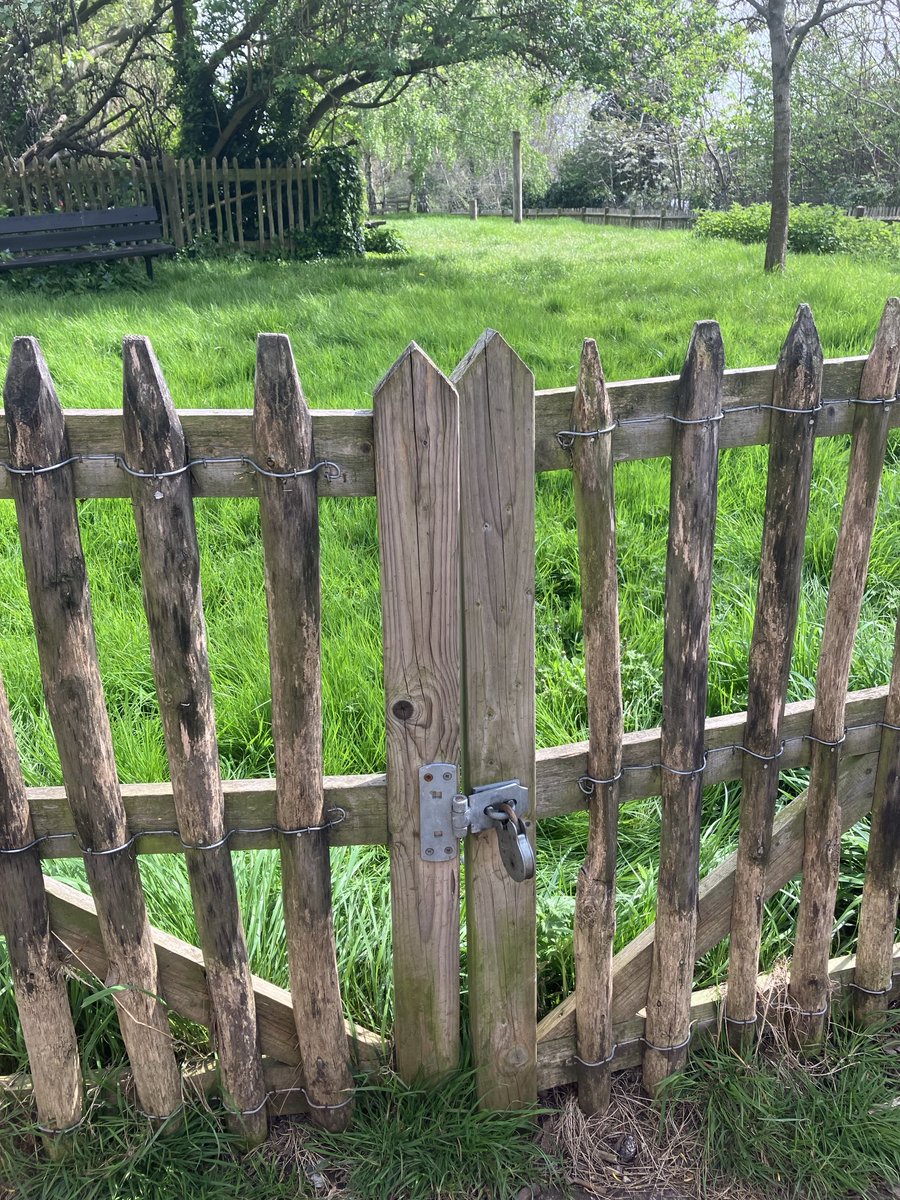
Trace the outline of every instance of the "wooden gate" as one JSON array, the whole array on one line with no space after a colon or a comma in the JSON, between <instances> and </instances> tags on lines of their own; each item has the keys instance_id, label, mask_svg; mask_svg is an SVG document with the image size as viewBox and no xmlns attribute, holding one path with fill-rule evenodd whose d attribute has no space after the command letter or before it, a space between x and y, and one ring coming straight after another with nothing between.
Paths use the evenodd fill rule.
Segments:
<instances>
[{"instance_id":1,"label":"wooden gate","mask_svg":"<svg viewBox=\"0 0 900 1200\"><path fill-rule=\"evenodd\" d=\"M287 338L260 334L252 412L177 411L148 341L124 340L124 411L63 412L37 342L17 338L10 358L0 439L0 498L14 498L44 686L66 786L25 788L5 696L0 687L0 927L7 937L39 1121L54 1151L84 1116L81 1065L61 972L64 961L104 978L116 1002L140 1108L153 1120L172 1120L184 1088L168 1025L168 1010L210 1026L217 1066L199 1082L220 1092L229 1121L251 1142L264 1137L266 1113L298 1109L337 1129L353 1116L351 1066L374 1067L384 1047L343 1017L331 919L329 844L390 845L397 1067L406 1078L452 1071L460 1059L460 859L456 834L464 837L471 1043L481 1103L499 1107L532 1103L540 1089L577 1078L584 1107L603 1109L611 1071L641 1061L649 1088L683 1062L692 1032L723 1016L737 1045L755 1031L761 903L803 869L804 882L790 992L797 1039L818 1039L835 980L851 984L861 1019L886 1002L900 961L894 941L900 854L900 637L889 686L846 694L889 428L897 423L900 301L889 301L870 356L824 362L810 311L800 308L777 366L728 372L716 323L697 325L680 378L606 385L595 344L584 343L578 387L535 393L532 373L498 333L487 331L449 379L413 343L376 388L372 412L308 410ZM276 780L220 779L192 501L201 496L258 496L265 558ZM384 641L386 776L322 777L317 496L377 495ZM155 679L172 783L119 784L99 670L75 499L129 495L134 504ZM617 612L614 461L672 456L662 727L623 735ZM579 533L590 742L535 751L535 472L572 471ZM718 450L767 442L772 447L747 712L706 718L706 686ZM576 909L577 993L537 1024L534 880L511 878L507 865L535 845L536 821L588 808L591 828ZM815 438L851 432L853 445L814 700L785 705ZM291 993L250 976L231 866L230 849L280 846ZM657 922L613 957L616 829L618 806L654 794L663 796ZM185 853L202 944L193 948L148 926L136 854ZM872 828L856 962L828 962L841 833L873 809ZM700 880L699 847L702 788L728 779L743 779L742 839L734 856ZM696 958L732 933L727 1009L691 988ZM93 897L42 876L41 857L83 856ZM809 791L774 814L780 770L811 766ZM503 782L519 805L476 831L487 787ZM450 805L423 824L421 803L434 791ZM505 867L499 828L514 852Z\"/></svg>"}]
</instances>

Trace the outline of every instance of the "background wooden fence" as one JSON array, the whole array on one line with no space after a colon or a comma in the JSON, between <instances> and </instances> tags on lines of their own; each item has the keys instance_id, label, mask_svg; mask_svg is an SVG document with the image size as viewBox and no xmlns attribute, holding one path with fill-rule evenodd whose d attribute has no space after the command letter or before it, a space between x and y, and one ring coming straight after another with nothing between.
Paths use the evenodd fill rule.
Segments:
<instances>
[{"instance_id":1,"label":"background wooden fence","mask_svg":"<svg viewBox=\"0 0 900 1200\"><path fill-rule=\"evenodd\" d=\"M63 412L38 343L17 338L10 358L0 436L0 496L14 498L47 702L63 768L64 788L25 788L5 696L0 686L0 927L6 933L38 1117L54 1153L84 1113L79 1055L60 966L62 959L120 983L115 995L140 1109L159 1121L178 1111L183 1089L163 1007L211 1027L218 1068L193 1073L198 1088L219 1088L228 1119L250 1142L265 1136L265 1113L299 1109L335 1129L353 1117L352 1065L378 1062L378 1038L345 1024L335 963L327 845L387 843L391 859L396 1065L405 1076L436 1075L457 1064L460 1049L459 858L453 839L442 862L420 852L420 769L462 762L465 791L515 777L529 790L523 837L533 844L540 820L589 808L591 831L576 904L576 993L538 1023L535 1012L535 884L505 874L493 830L465 836L471 1042L481 1103L497 1107L533 1102L538 1089L577 1079L585 1109L604 1109L611 1071L640 1062L650 1089L684 1061L692 1033L721 1019L738 1047L752 1039L757 1019L759 933L763 901L804 873L787 1018L799 1043L816 1043L837 984L850 985L860 1020L884 1006L896 987L900 950L894 943L900 869L900 635L888 686L846 693L889 430L899 423L900 301L889 301L870 356L824 362L810 310L800 308L777 366L725 372L722 339L714 321L696 326L681 377L606 384L595 344L585 342L577 387L535 392L533 374L497 333L487 331L448 380L413 343L376 388L373 412L308 410L286 337L260 335L253 411L177 411L148 341L124 340L124 411ZM198 495L258 496L265 560L277 780L222 781L219 774L192 502ZM317 496L375 495L379 510L388 773L322 779ZM75 499L130 495L134 505L155 677L172 783L118 785L100 677ZM672 460L662 727L623 734L620 688L613 463L662 455ZM534 478L543 470L572 471L579 533L590 741L536 752L534 729ZM706 718L708 633L719 450L762 442L771 445L759 593L750 657L748 712ZM813 700L785 705L815 438L850 433L853 445ZM620 804L655 794L663 797L657 922L613 956L616 825ZM229 851L280 846L291 993L250 976ZM135 855L185 853L201 942L197 949L148 926ZM841 832L873 813L856 960L829 961ZM734 778L744 783L738 851L701 880L699 856L701 789ZM731 933L728 995L691 990L696 959ZM41 857L84 856L92 898L41 875ZM809 766L809 789L775 814L780 771Z\"/></svg>"},{"instance_id":2,"label":"background wooden fence","mask_svg":"<svg viewBox=\"0 0 900 1200\"><path fill-rule=\"evenodd\" d=\"M303 161L298 156L282 166L256 160L253 166L242 166L226 158L195 161L166 157L156 160L106 160L88 163L58 159L26 165L8 160L0 160L0 208L16 216L53 212L153 204L160 213L164 239L181 248L204 236L218 243L249 251L290 246L294 232L306 230L323 212L323 190L315 161Z\"/></svg>"}]
</instances>

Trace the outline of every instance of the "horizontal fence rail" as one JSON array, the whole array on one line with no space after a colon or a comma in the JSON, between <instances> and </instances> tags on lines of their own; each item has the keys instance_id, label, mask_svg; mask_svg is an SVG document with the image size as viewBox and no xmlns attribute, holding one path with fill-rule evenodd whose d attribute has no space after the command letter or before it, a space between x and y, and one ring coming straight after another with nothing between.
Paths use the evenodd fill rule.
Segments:
<instances>
[{"instance_id":1,"label":"horizontal fence rail","mask_svg":"<svg viewBox=\"0 0 900 1200\"><path fill-rule=\"evenodd\" d=\"M197 496L256 496L258 484L254 453L251 410L239 409L179 409L191 455L193 493ZM375 494L372 411L313 409L312 418L318 460L335 468L323 467L318 476L320 495L370 496ZM677 377L608 383L616 426L611 432L615 462L633 461L670 455L673 435L673 398ZM66 419L77 497L129 497L131 491L126 474L120 410L67 410ZM775 367L727 369L724 374L723 413L719 439L720 449L767 444L771 422L771 396ZM822 399L815 429L816 438L851 433L865 356L825 360ZM575 387L538 390L535 395L535 471L571 470L571 456L557 437L569 429ZM8 461L8 438L5 419L0 415L0 462ZM887 396L889 428L900 426L900 408ZM0 466L0 498L12 497L9 473Z\"/></svg>"},{"instance_id":2,"label":"horizontal fence rail","mask_svg":"<svg viewBox=\"0 0 900 1200\"><path fill-rule=\"evenodd\" d=\"M824 362L811 311L801 305L776 366L727 371L717 323L697 324L680 377L606 384L597 345L586 341L576 387L535 392L532 372L497 332L486 331L448 379L413 342L376 388L373 411L310 410L285 336L259 335L253 410L177 410L148 341L124 340L124 411L64 411L37 341L16 338L7 374L0 437L0 496L14 499L44 686L65 786L26 789L0 682L0 926L7 936L40 1131L54 1155L84 1119L82 1068L59 966L64 961L124 984L115 999L141 1110L155 1121L176 1121L192 1069L174 1058L168 1011L208 1026L215 1062L192 1071L200 1091L218 1093L225 1119L247 1144L266 1136L266 1114L293 1106L335 1131L352 1120L355 1092L350 1063L376 1069L382 1048L374 1034L349 1027L343 1012L332 917L329 846L376 844L390 847L395 996L394 1059L404 1078L440 1077L460 1061L460 883L465 877L470 1030L477 1091L483 1107L533 1104L539 1088L576 1078L585 1110L605 1111L611 1071L641 1062L650 1091L685 1061L695 1031L721 1020L737 1050L752 1044L759 1017L759 932L764 902L800 874L803 882L785 1018L796 1041L815 1051L836 982L852 989L857 1017L868 1021L895 991L897 882L900 877L896 782L900 748L900 623L889 685L847 693L889 430L899 422L900 301L888 301L870 355ZM318 496L378 495L388 772L384 775L325 777L322 770ZM227 781L220 777L193 501L204 496L258 496L265 571L276 779ZM121 785L117 777L80 536L77 496L132 498L151 654L172 783ZM613 463L672 455L661 727L622 732ZM573 471L585 631L589 741L535 750L535 472ZM768 443L768 487L746 713L705 716L719 450ZM815 438L850 433L851 454L814 699L786 704ZM534 860L543 819L587 811L589 848L576 899L576 992L537 1023ZM660 883L655 923L614 954L616 829L620 805L650 796L661 798ZM280 849L290 993L250 975L230 856L234 849ZM201 944L193 948L148 925L137 855L184 853ZM866 864L857 966L829 959L841 835L871 812L874 834ZM742 779L741 835L736 851L701 878L699 854L703 789ZM731 933L730 994L693 993L695 962ZM41 859L83 857L92 896L41 875ZM517 801L495 805L498 827L479 829L478 790L515 777ZM776 812L781 772L809 767L809 787ZM49 1018L61 1033L49 1054L42 1031ZM441 775L454 808L440 815Z\"/></svg>"},{"instance_id":3,"label":"horizontal fence rail","mask_svg":"<svg viewBox=\"0 0 900 1200\"><path fill-rule=\"evenodd\" d=\"M332 846L388 844L386 781L385 774L325 776L324 785L328 840ZM536 750L535 816L538 821L589 809L587 742ZM276 817L276 779L223 780L226 829L232 831L228 842L233 850L277 848L280 833ZM171 783L123 784L121 788L129 830L137 854L181 853L184 849L177 831ZM40 855L46 859L79 857L81 853L64 787L39 787L26 789ZM622 744L622 776L619 789L620 805L660 794L660 728L624 733ZM704 738L705 753L704 786L709 787L741 778L745 757L741 750L746 726L746 712L706 719ZM880 687L848 694L845 713L846 729L845 756L854 757L878 752L888 688ZM782 735L785 744L778 761L782 770L809 767L811 747L810 735L815 702L807 700L786 704Z\"/></svg>"},{"instance_id":4,"label":"horizontal fence rail","mask_svg":"<svg viewBox=\"0 0 900 1200\"><path fill-rule=\"evenodd\" d=\"M323 213L323 192L316 160L304 161L297 155L283 165L257 159L250 167L225 158L194 161L163 156L159 159L90 162L59 159L25 165L18 161L0 160L0 209L7 208L13 217L152 204L159 212L163 238L180 249L202 238L243 251L262 252L273 247L290 248L293 238L318 220Z\"/></svg>"}]
</instances>

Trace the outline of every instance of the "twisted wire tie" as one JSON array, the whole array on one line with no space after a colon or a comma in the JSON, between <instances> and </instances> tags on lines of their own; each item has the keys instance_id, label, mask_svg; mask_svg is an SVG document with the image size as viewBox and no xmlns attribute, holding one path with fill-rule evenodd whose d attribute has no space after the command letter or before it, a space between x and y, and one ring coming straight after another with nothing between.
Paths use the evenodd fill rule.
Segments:
<instances>
[{"instance_id":1,"label":"twisted wire tie","mask_svg":"<svg viewBox=\"0 0 900 1200\"><path fill-rule=\"evenodd\" d=\"M276 479L298 478L313 474L324 468L326 481L333 482L341 477L343 470L332 460L321 460L306 469L294 469L282 472L270 470L258 464L252 457L245 455L217 457L206 457L190 460L182 466L170 470L152 471L143 471L132 468L120 454L85 454L71 456L59 462L42 467L18 467L6 461L0 461L0 465L11 475L34 477L59 470L74 463L102 461L112 462L129 476L140 479L159 480L181 476L199 466L208 467L213 464L238 464L249 468L263 476Z\"/></svg>"},{"instance_id":2,"label":"twisted wire tie","mask_svg":"<svg viewBox=\"0 0 900 1200\"><path fill-rule=\"evenodd\" d=\"M576 781L582 793L587 796L593 795L596 786L610 785L618 782L626 771L662 770L675 775L690 776L702 773L708 767L708 756L713 753L732 752L742 752L765 764L781 759L786 747L786 740L783 739L778 751L770 755L760 754L741 744L733 743L721 746L708 747L704 751L704 764L692 771L680 771L663 763L624 765L616 775L609 778L596 778L586 774L579 776ZM820 739L811 734L803 734L788 740L807 740L834 749L843 745L849 733L878 728L900 733L900 726L884 721L876 721L861 725L847 727L841 737L834 741Z\"/></svg>"},{"instance_id":3,"label":"twisted wire tie","mask_svg":"<svg viewBox=\"0 0 900 1200\"><path fill-rule=\"evenodd\" d=\"M615 419L610 425L590 431L562 430L557 432L556 439L562 449L572 449L575 437L594 439L601 435L612 433L619 426L646 424L661 421L669 421L683 425L691 425L716 423L733 414L748 412L770 411L790 415L801 415L809 418L811 423L814 417L822 411L825 406L821 401L812 408L796 408L772 404L761 403L749 405L731 406L718 414L697 418L683 418L670 414L656 414L643 417L624 417ZM850 403L893 403L894 398L891 397L876 401L861 401L851 400Z\"/></svg>"},{"instance_id":4,"label":"twisted wire tie","mask_svg":"<svg viewBox=\"0 0 900 1200\"><path fill-rule=\"evenodd\" d=\"M659 1046L651 1042L646 1036L642 1036L638 1039L649 1049L662 1054L672 1053L685 1048L689 1043L693 1034L695 1022L691 1022L687 1036L679 1043L669 1046Z\"/></svg>"},{"instance_id":5,"label":"twisted wire tie","mask_svg":"<svg viewBox=\"0 0 900 1200\"><path fill-rule=\"evenodd\" d=\"M298 1085L293 1087L273 1089L266 1092L262 1100L257 1106L247 1109L237 1109L221 1101L220 1108L231 1116L248 1117L260 1113L270 1101L284 1095L302 1093L308 1108L320 1111L333 1111L343 1109L352 1103L355 1098L356 1089L352 1089L350 1095L344 1100L336 1103L324 1104L313 1101L304 1087ZM50 1135L63 1136L75 1131L86 1123L90 1115L90 1110L86 1110L78 1121L64 1128L53 1128L36 1123L34 1127L39 1132ZM134 1108L138 1115L154 1123L163 1124L182 1112L187 1106L183 1103L167 1115L150 1114L138 1108Z\"/></svg>"},{"instance_id":6,"label":"twisted wire tie","mask_svg":"<svg viewBox=\"0 0 900 1200\"><path fill-rule=\"evenodd\" d=\"M608 1065L613 1061L618 1049L618 1044L614 1044L608 1056L602 1059L595 1061L587 1061L580 1057L576 1052L573 1056L569 1063L576 1063L586 1068L600 1068Z\"/></svg>"},{"instance_id":7,"label":"twisted wire tie","mask_svg":"<svg viewBox=\"0 0 900 1200\"><path fill-rule=\"evenodd\" d=\"M895 985L895 980L899 977L897 973L893 973L890 978L890 982L886 987L879 989L871 989L859 984L855 982L850 982L848 986L853 989L867 995L878 997L887 995L892 991Z\"/></svg>"},{"instance_id":8,"label":"twisted wire tie","mask_svg":"<svg viewBox=\"0 0 900 1200\"><path fill-rule=\"evenodd\" d=\"M297 837L327 830L342 824L347 817L347 812L342 807L332 807L328 811L333 817L323 824L287 829L274 825L262 827L237 827L226 831L223 837L214 842L204 843L193 843L185 841L177 829L151 829L137 831L125 842L117 846L99 850L85 847L77 842L77 835L73 833L46 834L33 839L24 846L11 848L0 848L0 854L11 855L24 853L46 842L64 839L75 840L80 854L99 857L119 853L128 849L141 837L175 837L185 851L211 851L222 847L235 835L249 835L273 833L286 837Z\"/></svg>"}]
</instances>

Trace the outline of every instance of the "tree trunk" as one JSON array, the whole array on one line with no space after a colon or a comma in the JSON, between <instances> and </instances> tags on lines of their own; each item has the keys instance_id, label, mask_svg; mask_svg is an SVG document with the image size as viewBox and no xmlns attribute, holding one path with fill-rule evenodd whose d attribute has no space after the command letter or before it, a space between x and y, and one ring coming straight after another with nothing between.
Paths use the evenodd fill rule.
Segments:
<instances>
[{"instance_id":1,"label":"tree trunk","mask_svg":"<svg viewBox=\"0 0 900 1200\"><path fill-rule=\"evenodd\" d=\"M790 202L791 146L791 116L790 85L791 81L790 42L784 23L784 4L772 2L769 15L769 32L771 52L773 99L773 145L771 191L771 215L764 270L769 271L784 268L786 259Z\"/></svg>"},{"instance_id":2,"label":"tree trunk","mask_svg":"<svg viewBox=\"0 0 900 1200\"><path fill-rule=\"evenodd\" d=\"M364 159L364 166L367 195L368 208L370 214L375 214L378 210L378 201L373 181L372 160L372 156L370 152L366 152Z\"/></svg>"}]
</instances>

